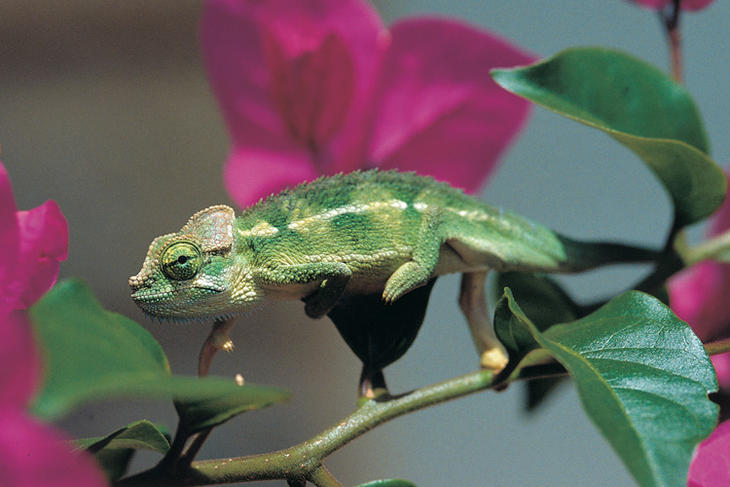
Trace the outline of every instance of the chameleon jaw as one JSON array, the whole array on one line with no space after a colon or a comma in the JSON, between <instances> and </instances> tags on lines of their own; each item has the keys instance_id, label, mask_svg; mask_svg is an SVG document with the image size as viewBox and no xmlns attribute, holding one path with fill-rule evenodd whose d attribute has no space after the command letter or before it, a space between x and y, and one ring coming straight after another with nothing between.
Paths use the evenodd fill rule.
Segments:
<instances>
[{"instance_id":1,"label":"chameleon jaw","mask_svg":"<svg viewBox=\"0 0 730 487\"><path fill-rule=\"evenodd\" d=\"M131 298L147 315L161 320L166 319L178 322L183 321L195 321L204 314L204 319L209 319L208 314L198 312L192 317L189 311L191 308L195 309L199 304L203 308L207 307L204 303L206 298L219 295L226 290L222 287L210 287L188 286L184 288L153 292L146 288L139 289L131 294ZM232 313L223 312L219 313L211 312L209 318L229 318Z\"/></svg>"}]
</instances>

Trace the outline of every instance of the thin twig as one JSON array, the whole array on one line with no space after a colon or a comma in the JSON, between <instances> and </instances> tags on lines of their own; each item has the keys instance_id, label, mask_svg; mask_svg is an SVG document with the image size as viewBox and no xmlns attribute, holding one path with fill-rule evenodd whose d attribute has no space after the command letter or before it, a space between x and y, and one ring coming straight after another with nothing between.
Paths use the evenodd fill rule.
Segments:
<instances>
[{"instance_id":1,"label":"thin twig","mask_svg":"<svg viewBox=\"0 0 730 487\"><path fill-rule=\"evenodd\" d=\"M322 465L321 465L313 471L308 477L308 480L314 484L318 487L342 487L342 484Z\"/></svg>"},{"instance_id":2,"label":"thin twig","mask_svg":"<svg viewBox=\"0 0 730 487\"><path fill-rule=\"evenodd\" d=\"M664 9L659 11L660 19L665 29L669 45L671 68L672 76L677 83L681 83L683 79L683 69L680 26L681 0L673 0L671 4Z\"/></svg>"},{"instance_id":3,"label":"thin twig","mask_svg":"<svg viewBox=\"0 0 730 487\"><path fill-rule=\"evenodd\" d=\"M704 348L709 355L715 355L730 352L730 337L725 339L719 340L707 343L704 344Z\"/></svg>"}]
</instances>

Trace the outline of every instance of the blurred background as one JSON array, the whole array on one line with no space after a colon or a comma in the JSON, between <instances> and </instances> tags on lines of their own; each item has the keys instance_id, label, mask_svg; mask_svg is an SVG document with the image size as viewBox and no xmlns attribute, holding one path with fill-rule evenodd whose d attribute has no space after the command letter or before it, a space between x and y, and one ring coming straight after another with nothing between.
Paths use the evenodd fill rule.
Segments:
<instances>
[{"instance_id":1,"label":"blurred background","mask_svg":"<svg viewBox=\"0 0 730 487\"><path fill-rule=\"evenodd\" d=\"M222 187L221 170L228 148L227 134L206 79L199 54L197 24L201 2L185 0L68 0L62 3L37 0L0 0L0 156L11 176L18 207L25 210L51 198L58 202L70 224L70 253L60 275L83 277L106 307L140 322L163 344L175 373L195 374L198 349L209 330L209 326L161 324L146 320L128 297L127 277L137 272L152 237L177 230L192 213L208 205L231 202ZM384 477L404 477L421 486L490 486L633 485L631 478L582 411L574 389L566 384L532 415L525 412L523 386L479 394L403 417L380 427L332 455L325 464L346 486ZM662 243L671 213L666 195L634 155L603 134L538 108L482 194L484 200L524 214L575 238L605 238L657 246ZM232 334L236 351L216 357L212 373L229 377L241 371L249 382L286 387L294 393L291 402L239 417L213 432L199 458L237 456L286 447L304 440L339 420L354 409L359 365L328 319L309 320L300 302L265 307L240 319ZM620 0L565 0L561 2L535 2L530 0L462 2L381 0L374 3L388 24L404 15L448 15L484 27L543 57L570 46L595 45L619 47L666 70L668 54L656 14ZM727 47L730 4L720 0L702 12L683 15L686 85L698 102L718 164L728 160L730 51ZM458 278L448 277L437 282L423 329L409 353L385 371L392 392L404 391L472 371L477 362L465 323L456 305ZM74 436L97 436L142 417L174 427L176 415L167 401L124 401L93 403L65 418L60 424ZM560 280L583 301L620 291L642 273L619 267ZM155 458L141 456L135 468Z\"/></svg>"}]
</instances>

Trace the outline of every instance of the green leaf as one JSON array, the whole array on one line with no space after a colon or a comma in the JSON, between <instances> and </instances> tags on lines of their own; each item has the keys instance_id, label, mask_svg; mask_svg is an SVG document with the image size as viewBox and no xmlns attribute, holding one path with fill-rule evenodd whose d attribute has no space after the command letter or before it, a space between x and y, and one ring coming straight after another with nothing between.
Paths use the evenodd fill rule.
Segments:
<instances>
[{"instance_id":1,"label":"green leaf","mask_svg":"<svg viewBox=\"0 0 730 487\"><path fill-rule=\"evenodd\" d=\"M381 480L377 480L361 484L356 487L416 487L416 485L408 481L399 479L385 479Z\"/></svg>"},{"instance_id":2,"label":"green leaf","mask_svg":"<svg viewBox=\"0 0 730 487\"><path fill-rule=\"evenodd\" d=\"M176 406L180 419L181 428L190 434L219 425L242 413L263 408L288 399L290 395L285 391L276 388L251 385L244 385L238 390L218 397L196 401L190 401L176 402Z\"/></svg>"},{"instance_id":3,"label":"green leaf","mask_svg":"<svg viewBox=\"0 0 730 487\"><path fill-rule=\"evenodd\" d=\"M170 446L168 439L163 431L152 423L146 420L141 420L130 424L115 431L104 437L100 437L80 439L75 441L77 447L85 449L93 453L99 452L104 449L144 449L154 451L164 455L166 454Z\"/></svg>"},{"instance_id":4,"label":"green leaf","mask_svg":"<svg viewBox=\"0 0 730 487\"><path fill-rule=\"evenodd\" d=\"M498 274L496 288L501 290L508 286L528 318L542 331L557 323L573 321L578 318L579 307L559 284L547 276L530 273L507 272ZM565 377L552 377L541 379L526 381L525 408L529 411L533 411L538 407L555 391L560 383L565 381ZM495 319L495 328L499 337L501 330L502 321L498 325ZM527 344L534 344L534 340L530 339Z\"/></svg>"},{"instance_id":5,"label":"green leaf","mask_svg":"<svg viewBox=\"0 0 730 487\"><path fill-rule=\"evenodd\" d=\"M377 372L399 359L412 344L423 322L431 291L436 280L434 277L425 285L415 289L392 303L383 302L382 293L363 295L344 296L328 314L346 343L362 362L364 372Z\"/></svg>"},{"instance_id":6,"label":"green leaf","mask_svg":"<svg viewBox=\"0 0 730 487\"><path fill-rule=\"evenodd\" d=\"M113 482L123 477L126 473L136 450L132 449L112 449L108 450L104 449L95 455L95 459L97 463L105 473L109 481Z\"/></svg>"},{"instance_id":7,"label":"green leaf","mask_svg":"<svg viewBox=\"0 0 730 487\"><path fill-rule=\"evenodd\" d=\"M509 287L526 316L542 331L557 323L572 321L578 317L579 307L562 287L553 279L545 275L519 272L507 272L497 274L496 288L501 292L505 287Z\"/></svg>"},{"instance_id":8,"label":"green leaf","mask_svg":"<svg viewBox=\"0 0 730 487\"><path fill-rule=\"evenodd\" d=\"M45 376L43 385L32 407L34 413L47 419L57 418L82 402L118 396L135 397L171 397L179 400L198 401L240 392L241 388L232 379L171 376L166 357L160 346L148 332L136 323L118 314L105 311L86 286L78 280L66 280L58 284L31 309L34 330L44 355ZM257 389L269 400L274 391L281 396L287 395L283 390L264 388L267 392Z\"/></svg>"},{"instance_id":9,"label":"green leaf","mask_svg":"<svg viewBox=\"0 0 730 487\"><path fill-rule=\"evenodd\" d=\"M643 293L632 291L621 295L586 317L571 323L555 325L542 334L525 315L507 288L500 306L507 307L541 347L546 350L566 368L576 383L583 407L641 486L684 486L694 447L713 430L716 424L718 407L706 397L718 388L714 370L702 344L687 325L656 299Z\"/></svg>"},{"instance_id":10,"label":"green leaf","mask_svg":"<svg viewBox=\"0 0 730 487\"><path fill-rule=\"evenodd\" d=\"M714 212L723 201L727 183L722 171L707 155L708 143L696 106L686 90L658 69L638 59L618 51L600 48L575 48L563 51L552 57L527 67L492 71L493 78L503 88L560 114L605 132L638 155L659 179L667 190L675 208L675 224L679 227L698 221Z\"/></svg>"},{"instance_id":11,"label":"green leaf","mask_svg":"<svg viewBox=\"0 0 730 487\"><path fill-rule=\"evenodd\" d=\"M119 429L104 437L79 439L74 441L76 446L86 450L94 455L97 462L105 472L108 478L113 481L122 477L126 472L134 453L138 449L142 449L154 451L164 455L168 451L170 446L168 438L162 430L147 420L141 420Z\"/></svg>"}]
</instances>

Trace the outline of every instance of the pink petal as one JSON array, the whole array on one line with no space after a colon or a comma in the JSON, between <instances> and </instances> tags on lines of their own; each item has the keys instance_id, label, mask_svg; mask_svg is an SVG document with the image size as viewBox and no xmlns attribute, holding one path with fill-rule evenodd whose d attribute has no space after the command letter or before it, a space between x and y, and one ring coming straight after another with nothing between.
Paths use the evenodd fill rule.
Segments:
<instances>
[{"instance_id":1,"label":"pink petal","mask_svg":"<svg viewBox=\"0 0 730 487\"><path fill-rule=\"evenodd\" d=\"M711 435L698 446L689 469L688 487L725 487L730 485L730 421L725 421L719 425Z\"/></svg>"},{"instance_id":2,"label":"pink petal","mask_svg":"<svg viewBox=\"0 0 730 487\"><path fill-rule=\"evenodd\" d=\"M716 236L730 229L730 197L727 196L722 206L713 214L710 222L710 226L708 230L708 237ZM728 184L730 184L730 174L726 168L725 172L728 179Z\"/></svg>"},{"instance_id":3,"label":"pink petal","mask_svg":"<svg viewBox=\"0 0 730 487\"><path fill-rule=\"evenodd\" d=\"M24 311L16 311L0 314L0 410L11 405L21 410L26 406L35 390L40 376L40 368L39 357L34 342L31 328Z\"/></svg>"},{"instance_id":4,"label":"pink petal","mask_svg":"<svg viewBox=\"0 0 730 487\"><path fill-rule=\"evenodd\" d=\"M678 316L689 323L700 338L704 341L730 337L730 306L727 297L730 292L730 264L711 261L706 261L695 265L671 278L668 284L671 307ZM713 237L730 229L730 199L729 197L712 217L707 237ZM730 380L730 374L726 376L718 368L718 376L721 382Z\"/></svg>"},{"instance_id":5,"label":"pink petal","mask_svg":"<svg viewBox=\"0 0 730 487\"><path fill-rule=\"evenodd\" d=\"M499 157L514 138L525 122L530 106L528 102L505 91L491 79L489 72L494 67L508 67L531 63L534 58L495 36L455 21L421 18L398 22L392 29L392 43L386 57L380 82L381 92L377 102L378 110L375 120L371 150L372 158L379 167L411 170L430 175L470 191L478 190L497 163Z\"/></svg>"},{"instance_id":6,"label":"pink petal","mask_svg":"<svg viewBox=\"0 0 730 487\"><path fill-rule=\"evenodd\" d=\"M42 205L32 210L18 212L17 216L20 233L20 247L19 266L26 271L20 276L16 275L16 281L14 285L18 291L18 307L22 309L29 307L54 285L58 275L60 261L66 260L68 252L68 227L67 222L55 201L48 201Z\"/></svg>"},{"instance_id":7,"label":"pink petal","mask_svg":"<svg viewBox=\"0 0 730 487\"><path fill-rule=\"evenodd\" d=\"M0 485L11 487L102 487L108 485L104 477L91 456L84 452L72 452L67 443L67 439L61 434L48 426L39 423L17 410L6 408L0 410Z\"/></svg>"},{"instance_id":8,"label":"pink petal","mask_svg":"<svg viewBox=\"0 0 730 487\"><path fill-rule=\"evenodd\" d=\"M706 260L678 274L669 281L669 290L671 306L673 310L680 318L689 323L700 338L706 341L730 335L730 307L727 302L726 295L730 287L730 264L723 264Z\"/></svg>"},{"instance_id":9,"label":"pink petal","mask_svg":"<svg viewBox=\"0 0 730 487\"><path fill-rule=\"evenodd\" d=\"M346 45L336 34L330 33L311 49L292 58L287 56L275 35L269 33L265 38L265 46L270 73L272 77L271 93L280 115L286 122L291 136L307 146L313 154L319 153L332 137L341 127L349 110L355 84L353 64Z\"/></svg>"},{"instance_id":10,"label":"pink petal","mask_svg":"<svg viewBox=\"0 0 730 487\"><path fill-rule=\"evenodd\" d=\"M730 390L730 352L716 355L711 357L717 376L720 388L724 390Z\"/></svg>"},{"instance_id":11,"label":"pink petal","mask_svg":"<svg viewBox=\"0 0 730 487\"><path fill-rule=\"evenodd\" d=\"M3 283L10 282L13 278L16 264L18 249L18 227L16 217L16 209L11 185L9 177L5 168L0 161L0 249L2 249L0 256L0 293L3 288Z\"/></svg>"},{"instance_id":12,"label":"pink petal","mask_svg":"<svg viewBox=\"0 0 730 487\"><path fill-rule=\"evenodd\" d=\"M715 0L682 0L681 5L681 9L691 11L700 10L706 7ZM646 8L657 9L661 9L671 4L671 0L631 0L635 3Z\"/></svg>"},{"instance_id":13,"label":"pink petal","mask_svg":"<svg viewBox=\"0 0 730 487\"><path fill-rule=\"evenodd\" d=\"M282 160L290 157L292 164L311 164L322 174L360 166L364 158L363 121L372 106L368 97L372 93L384 29L376 13L367 3L355 0L272 0L264 2L251 0L209 0L205 3L201 26L202 48L211 83L233 137L234 153L257 153L256 171L268 171L265 156L270 153L275 160L273 170L279 173ZM297 99L292 84L303 83L302 99ZM226 185L240 187L241 181L229 181ZM241 162L231 161L228 166L237 166Z\"/></svg>"},{"instance_id":14,"label":"pink petal","mask_svg":"<svg viewBox=\"0 0 730 487\"><path fill-rule=\"evenodd\" d=\"M299 153L292 153L288 154L284 151L257 151L239 149L230 155L224 169L224 179L226 188L233 199L238 205L245 208L263 198L284 189L315 178L319 176L313 165L309 164Z\"/></svg>"}]
</instances>

